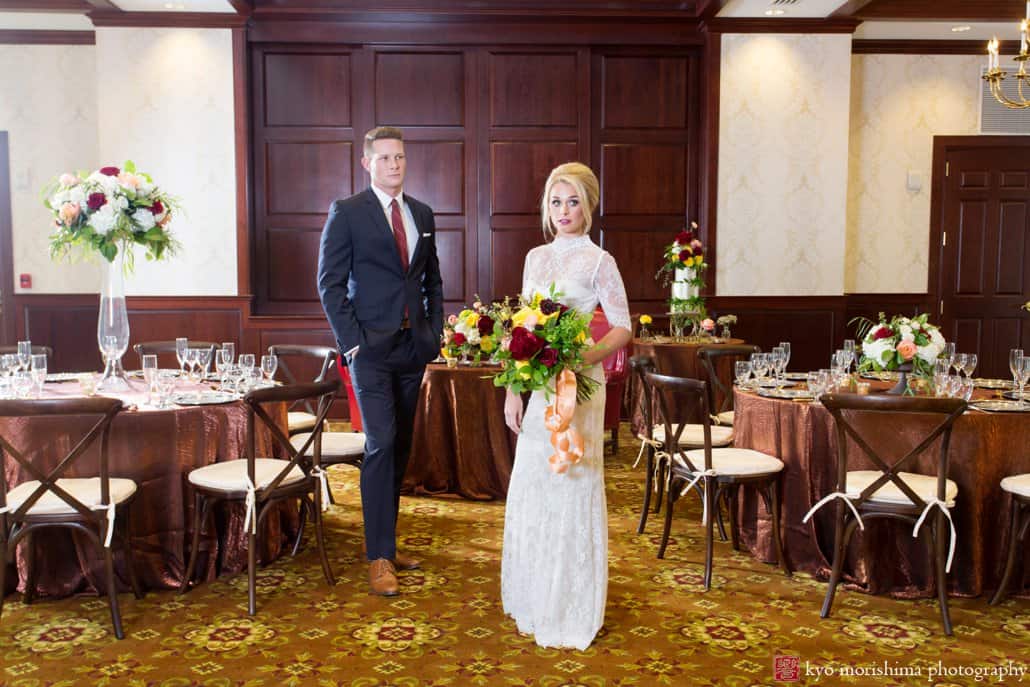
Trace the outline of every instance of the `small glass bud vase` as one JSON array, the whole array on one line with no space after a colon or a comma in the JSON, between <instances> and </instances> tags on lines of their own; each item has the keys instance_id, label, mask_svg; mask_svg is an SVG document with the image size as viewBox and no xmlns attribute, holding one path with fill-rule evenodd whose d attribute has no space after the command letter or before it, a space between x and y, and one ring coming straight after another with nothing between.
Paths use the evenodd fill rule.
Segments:
<instances>
[{"instance_id":1,"label":"small glass bud vase","mask_svg":"<svg viewBox=\"0 0 1030 687\"><path fill-rule=\"evenodd\" d=\"M731 337L731 331L728 326L724 325L721 330L720 337L725 340L729 340Z\"/></svg>"},{"instance_id":2,"label":"small glass bud vase","mask_svg":"<svg viewBox=\"0 0 1030 687\"><path fill-rule=\"evenodd\" d=\"M472 356L470 364L473 367L477 367L481 366L481 353L478 349Z\"/></svg>"},{"instance_id":3,"label":"small glass bud vase","mask_svg":"<svg viewBox=\"0 0 1030 687\"><path fill-rule=\"evenodd\" d=\"M446 364L448 368L456 368L458 364L458 358L452 356L448 356L445 360L446 360Z\"/></svg>"},{"instance_id":4,"label":"small glass bud vase","mask_svg":"<svg viewBox=\"0 0 1030 687\"><path fill-rule=\"evenodd\" d=\"M647 341L650 340L652 336L650 331L647 325L641 325L638 335L639 340Z\"/></svg>"}]
</instances>

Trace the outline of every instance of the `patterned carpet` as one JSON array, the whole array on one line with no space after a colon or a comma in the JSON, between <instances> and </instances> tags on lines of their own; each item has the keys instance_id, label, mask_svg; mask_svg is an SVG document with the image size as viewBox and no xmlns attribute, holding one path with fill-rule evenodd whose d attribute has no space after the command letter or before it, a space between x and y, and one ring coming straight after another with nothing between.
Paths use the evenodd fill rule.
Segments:
<instances>
[{"instance_id":1,"label":"patterned carpet","mask_svg":"<svg viewBox=\"0 0 1030 687\"><path fill-rule=\"evenodd\" d=\"M127 639L114 640L104 598L74 598L23 605L17 594L8 598L0 625L0 684L16 686L65 685L348 685L353 687L436 685L563 686L640 685L774 685L774 656L799 657L800 684L946 686L999 683L997 670L1029 667L1030 600L1010 599L999 608L988 608L985 598L953 600L954 638L943 636L934 601L899 601L842 590L831 620L818 619L824 584L800 573L788 580L777 570L717 542L713 590L702 592L702 535L698 499L683 499L666 561L656 561L657 522L641 537L635 533L642 474L630 468L635 452L625 431L621 454L608 460L611 580L605 628L587 652L542 649L518 634L499 606L499 572L504 504L409 498L402 501L402 549L425 559L424 570L401 574L402 595L389 600L367 594L366 567L358 560L360 524L356 472L333 470L333 488L340 502L328 514L330 557L339 581L330 591L325 585L315 552L310 546L295 559L283 558L259 572L259 615L246 616L246 574L222 578L181 597L172 592L150 592L143 601L121 596ZM1019 675L1004 679L1005 685L1019 682Z\"/></svg>"}]
</instances>

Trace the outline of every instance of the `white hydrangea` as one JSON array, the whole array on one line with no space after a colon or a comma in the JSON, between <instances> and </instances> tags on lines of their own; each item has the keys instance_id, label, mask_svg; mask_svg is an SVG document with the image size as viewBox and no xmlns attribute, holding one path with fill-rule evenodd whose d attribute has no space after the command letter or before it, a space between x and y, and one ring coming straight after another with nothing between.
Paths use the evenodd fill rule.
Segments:
<instances>
[{"instance_id":1,"label":"white hydrangea","mask_svg":"<svg viewBox=\"0 0 1030 687\"><path fill-rule=\"evenodd\" d=\"M129 199L122 193L120 192L108 197L108 206L112 206L117 212L123 212L127 210L129 206Z\"/></svg>"},{"instance_id":2,"label":"white hydrangea","mask_svg":"<svg viewBox=\"0 0 1030 687\"><path fill-rule=\"evenodd\" d=\"M87 181L101 188L104 193L109 196L115 192L119 187L119 183L116 177L105 175L98 171L89 175Z\"/></svg>"},{"instance_id":3,"label":"white hydrangea","mask_svg":"<svg viewBox=\"0 0 1030 687\"><path fill-rule=\"evenodd\" d=\"M80 184L71 188L65 192L70 202L77 203L83 208L86 204L86 193Z\"/></svg>"},{"instance_id":4,"label":"white hydrangea","mask_svg":"<svg viewBox=\"0 0 1030 687\"><path fill-rule=\"evenodd\" d=\"M900 335L900 341L914 341L915 337L912 327L907 324L902 324L898 327Z\"/></svg>"},{"instance_id":5,"label":"white hydrangea","mask_svg":"<svg viewBox=\"0 0 1030 687\"><path fill-rule=\"evenodd\" d=\"M50 199L50 204L52 208L60 208L62 204L71 200L70 194L68 190L61 190L54 194Z\"/></svg>"},{"instance_id":6,"label":"white hydrangea","mask_svg":"<svg viewBox=\"0 0 1030 687\"><path fill-rule=\"evenodd\" d=\"M151 228L155 225L155 221L153 213L149 209L141 208L135 211L132 215L132 220L139 229L145 231Z\"/></svg>"},{"instance_id":7,"label":"white hydrangea","mask_svg":"<svg viewBox=\"0 0 1030 687\"><path fill-rule=\"evenodd\" d=\"M96 233L106 236L114 227L120 214L116 212L111 203L107 203L89 217L89 223L93 228Z\"/></svg>"},{"instance_id":8,"label":"white hydrangea","mask_svg":"<svg viewBox=\"0 0 1030 687\"><path fill-rule=\"evenodd\" d=\"M863 343L862 351L864 356L873 360L879 365L883 366L883 356L885 352L893 351L895 347L894 338L884 338Z\"/></svg>"}]
</instances>

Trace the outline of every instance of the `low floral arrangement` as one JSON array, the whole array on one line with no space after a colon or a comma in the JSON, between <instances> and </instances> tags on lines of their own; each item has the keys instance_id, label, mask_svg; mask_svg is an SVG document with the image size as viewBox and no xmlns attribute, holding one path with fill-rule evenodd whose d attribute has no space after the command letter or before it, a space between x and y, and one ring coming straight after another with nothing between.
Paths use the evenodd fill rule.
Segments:
<instances>
[{"instance_id":1,"label":"low floral arrangement","mask_svg":"<svg viewBox=\"0 0 1030 687\"><path fill-rule=\"evenodd\" d=\"M937 326L927 322L928 314L921 314L914 317L893 316L888 322L884 313L879 313L878 323L863 317L851 321L859 323L858 333L862 340L862 354L858 366L859 372L873 371L896 370L904 364L911 363L913 373L920 376L932 377L934 364L944 347L945 341Z\"/></svg>"},{"instance_id":2,"label":"low floral arrangement","mask_svg":"<svg viewBox=\"0 0 1030 687\"><path fill-rule=\"evenodd\" d=\"M539 390L550 391L552 380L568 369L575 375L577 402L586 402L598 386L598 382L578 371L583 363L583 353L589 348L590 324L593 315L580 313L559 302L560 295L552 288L550 295L537 294L529 301L522 299L507 299L491 308L491 316L494 321L494 335L501 342L495 356L501 365L501 371L494 376L494 386L504 387L516 393Z\"/></svg>"},{"instance_id":3,"label":"low floral arrangement","mask_svg":"<svg viewBox=\"0 0 1030 687\"><path fill-rule=\"evenodd\" d=\"M728 314L720 316L716 319L716 324L721 327L727 327L736 325L738 320L737 316L732 314Z\"/></svg>"},{"instance_id":4,"label":"low floral arrangement","mask_svg":"<svg viewBox=\"0 0 1030 687\"><path fill-rule=\"evenodd\" d=\"M705 301L699 294L705 282L703 274L708 265L704 261L705 249L697 234L698 226L696 222L691 222L691 229L679 232L672 243L666 246L663 253L664 261L655 276L666 286L673 284L672 295L669 302L671 312L685 312L696 313L703 319L705 312Z\"/></svg>"},{"instance_id":5,"label":"low floral arrangement","mask_svg":"<svg viewBox=\"0 0 1030 687\"><path fill-rule=\"evenodd\" d=\"M441 346L441 355L447 359L457 358L466 355L476 361L491 357L497 349L497 340L494 336L494 321L490 314L490 308L484 305L477 297L476 301L468 308L462 310L459 314L449 316L443 330Z\"/></svg>"},{"instance_id":6,"label":"low floral arrangement","mask_svg":"<svg viewBox=\"0 0 1030 687\"><path fill-rule=\"evenodd\" d=\"M154 184L150 176L137 170L133 162L127 160L121 168L109 166L90 173L63 174L44 190L44 203L54 214L56 230L50 238L51 257L66 257L74 247L86 252L95 251L112 263L121 248L124 252L126 270L132 268L133 252L127 249L131 243L145 247L147 260L159 260L174 253L179 245L166 227L179 209L177 201Z\"/></svg>"}]
</instances>

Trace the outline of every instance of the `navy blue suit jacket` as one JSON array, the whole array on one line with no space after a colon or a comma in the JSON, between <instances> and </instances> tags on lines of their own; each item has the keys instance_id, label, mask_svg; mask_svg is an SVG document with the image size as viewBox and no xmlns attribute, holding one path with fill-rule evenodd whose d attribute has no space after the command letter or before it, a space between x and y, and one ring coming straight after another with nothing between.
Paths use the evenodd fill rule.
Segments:
<instances>
[{"instance_id":1,"label":"navy blue suit jacket","mask_svg":"<svg viewBox=\"0 0 1030 687\"><path fill-rule=\"evenodd\" d=\"M435 221L430 207L408 195L404 196L416 224L419 238L406 273L403 269L393 235L382 207L371 188L346 199L333 202L321 237L318 271L318 289L323 306L336 338L338 347L343 353L359 345L360 355L378 359L388 354L407 311L416 350L424 363L438 356L443 325L443 304L442 283L435 243Z\"/></svg>"}]
</instances>

